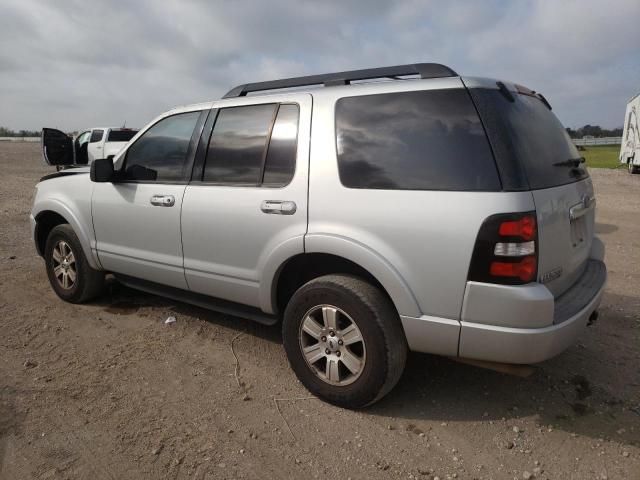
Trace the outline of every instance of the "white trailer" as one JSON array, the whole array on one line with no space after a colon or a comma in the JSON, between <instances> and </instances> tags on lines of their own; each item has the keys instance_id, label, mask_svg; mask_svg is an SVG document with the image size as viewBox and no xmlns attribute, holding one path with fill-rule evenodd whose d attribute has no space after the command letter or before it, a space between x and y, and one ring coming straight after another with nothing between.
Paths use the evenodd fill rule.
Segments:
<instances>
[{"instance_id":1,"label":"white trailer","mask_svg":"<svg viewBox=\"0 0 640 480\"><path fill-rule=\"evenodd\" d=\"M640 94L638 94L628 101L626 110L624 127L619 158L620 163L627 165L629 173L636 173L640 172L640 105Z\"/></svg>"}]
</instances>

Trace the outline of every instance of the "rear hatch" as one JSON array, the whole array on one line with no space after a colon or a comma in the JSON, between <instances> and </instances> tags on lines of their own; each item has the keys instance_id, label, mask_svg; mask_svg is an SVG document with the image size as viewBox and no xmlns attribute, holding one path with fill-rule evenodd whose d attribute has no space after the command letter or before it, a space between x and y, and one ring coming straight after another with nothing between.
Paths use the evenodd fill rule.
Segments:
<instances>
[{"instance_id":1,"label":"rear hatch","mask_svg":"<svg viewBox=\"0 0 640 480\"><path fill-rule=\"evenodd\" d=\"M557 297L571 287L584 271L589 257L594 232L595 212L595 199L591 180L578 151L544 97L523 87L494 82L491 88L469 88L470 92L482 119L494 152L504 190L530 190L533 196L538 222L538 279Z\"/></svg>"}]
</instances>

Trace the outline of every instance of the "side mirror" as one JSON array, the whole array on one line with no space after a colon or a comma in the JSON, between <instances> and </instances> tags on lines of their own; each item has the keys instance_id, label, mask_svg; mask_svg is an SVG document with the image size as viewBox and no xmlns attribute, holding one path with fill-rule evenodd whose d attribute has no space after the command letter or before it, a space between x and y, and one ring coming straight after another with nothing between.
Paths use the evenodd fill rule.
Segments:
<instances>
[{"instance_id":1,"label":"side mirror","mask_svg":"<svg viewBox=\"0 0 640 480\"><path fill-rule=\"evenodd\" d=\"M90 178L92 182L111 182L115 179L114 165L112 159L97 159L92 162L90 169Z\"/></svg>"}]
</instances>

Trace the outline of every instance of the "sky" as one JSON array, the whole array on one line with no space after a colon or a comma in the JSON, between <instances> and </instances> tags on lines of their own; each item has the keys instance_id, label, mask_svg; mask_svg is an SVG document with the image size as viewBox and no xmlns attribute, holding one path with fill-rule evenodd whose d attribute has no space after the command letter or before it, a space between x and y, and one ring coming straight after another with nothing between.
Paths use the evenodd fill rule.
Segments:
<instances>
[{"instance_id":1,"label":"sky","mask_svg":"<svg viewBox=\"0 0 640 480\"><path fill-rule=\"evenodd\" d=\"M445 63L463 76L481 76L515 81L544 94L565 126L573 128L589 124L610 128L622 126L627 99L640 92L640 0L496 0L474 1L450 0L361 0L177 1L125 0L81 1L2 0L0 7L0 127L35 130L47 125L69 131L98 126L122 126L141 127L159 114L175 106L217 99L236 84L301 75L420 62Z\"/></svg>"}]
</instances>

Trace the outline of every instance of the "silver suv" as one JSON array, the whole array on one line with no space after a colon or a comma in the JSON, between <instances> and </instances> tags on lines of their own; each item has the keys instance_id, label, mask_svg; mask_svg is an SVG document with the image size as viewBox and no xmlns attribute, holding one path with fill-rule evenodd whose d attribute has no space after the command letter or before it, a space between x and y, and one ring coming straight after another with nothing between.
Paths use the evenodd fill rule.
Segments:
<instances>
[{"instance_id":1,"label":"silver suv","mask_svg":"<svg viewBox=\"0 0 640 480\"><path fill-rule=\"evenodd\" d=\"M408 350L481 361L526 364L547 360L572 344L599 305L606 278L603 243L594 235L594 197L591 179L575 148L544 96L519 85L488 79L462 77L441 64L418 64L327 74L236 86L221 100L174 109L158 117L138 133L114 159L98 159L88 167L67 168L46 177L38 184L31 216L32 234L54 290L66 302L84 302L99 294L106 272L131 287L272 325L282 320L283 343L292 368L309 391L332 403L354 409L371 404L389 392L401 377ZM74 146L57 136L43 145L52 164Z\"/></svg>"}]
</instances>

